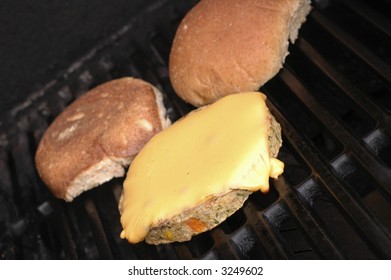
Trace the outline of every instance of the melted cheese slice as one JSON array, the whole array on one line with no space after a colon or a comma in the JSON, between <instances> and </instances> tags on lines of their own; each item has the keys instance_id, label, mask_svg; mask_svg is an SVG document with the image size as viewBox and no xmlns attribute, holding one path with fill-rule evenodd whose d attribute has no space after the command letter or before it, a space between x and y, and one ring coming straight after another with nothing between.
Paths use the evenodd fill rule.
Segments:
<instances>
[{"instance_id":1,"label":"melted cheese slice","mask_svg":"<svg viewBox=\"0 0 391 280\"><path fill-rule=\"evenodd\" d=\"M213 104L192 112L152 138L144 147L131 164L124 184L121 222L124 227L120 238L127 238L129 242L134 243L142 241L152 226L160 222L197 205L212 195L221 195L233 189L260 190L267 193L269 186L269 175L275 178L283 172L283 163L276 159L269 157L269 143L268 138L269 122L267 118L268 112L265 102L266 97L258 92L242 93L226 96Z\"/></svg>"}]
</instances>

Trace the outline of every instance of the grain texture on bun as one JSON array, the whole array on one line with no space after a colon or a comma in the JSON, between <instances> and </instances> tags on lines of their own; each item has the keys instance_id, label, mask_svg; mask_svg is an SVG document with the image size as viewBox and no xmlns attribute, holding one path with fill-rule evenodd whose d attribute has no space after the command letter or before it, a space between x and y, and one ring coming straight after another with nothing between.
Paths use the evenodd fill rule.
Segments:
<instances>
[{"instance_id":1,"label":"grain texture on bun","mask_svg":"<svg viewBox=\"0 0 391 280\"><path fill-rule=\"evenodd\" d=\"M127 77L108 82L92 89L69 105L51 124L43 136L38 146L35 158L37 170L43 181L56 197L70 201L83 192L99 185L115 177L119 177L125 175L125 169L143 146L154 135L170 124L166 118L161 93L150 84L139 79Z\"/></svg>"},{"instance_id":2,"label":"grain texture on bun","mask_svg":"<svg viewBox=\"0 0 391 280\"><path fill-rule=\"evenodd\" d=\"M198 107L215 101L223 96L236 92L251 91L257 90L280 70L288 53L289 41L293 43L297 39L299 29L311 9L309 0L202 0L185 16L178 28L170 54L169 69L170 77L173 87L178 95L187 102Z\"/></svg>"}]
</instances>

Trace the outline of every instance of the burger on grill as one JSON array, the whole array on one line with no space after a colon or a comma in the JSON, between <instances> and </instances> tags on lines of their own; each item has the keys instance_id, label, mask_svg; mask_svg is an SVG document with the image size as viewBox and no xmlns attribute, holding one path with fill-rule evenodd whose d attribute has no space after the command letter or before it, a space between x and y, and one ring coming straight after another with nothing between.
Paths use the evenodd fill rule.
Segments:
<instances>
[{"instance_id":1,"label":"burger on grill","mask_svg":"<svg viewBox=\"0 0 391 280\"><path fill-rule=\"evenodd\" d=\"M258 92L250 92L229 95L210 105L197 109L153 137L143 148L131 164L124 184L123 195L120 201L121 222L123 226L121 237L134 244L145 239L147 243L156 244L190 240L192 236L215 227L240 208L251 193L260 190L267 193L269 186L269 177L276 178L283 172L283 163L276 158L281 144L281 128L267 108L264 95Z\"/></svg>"}]
</instances>

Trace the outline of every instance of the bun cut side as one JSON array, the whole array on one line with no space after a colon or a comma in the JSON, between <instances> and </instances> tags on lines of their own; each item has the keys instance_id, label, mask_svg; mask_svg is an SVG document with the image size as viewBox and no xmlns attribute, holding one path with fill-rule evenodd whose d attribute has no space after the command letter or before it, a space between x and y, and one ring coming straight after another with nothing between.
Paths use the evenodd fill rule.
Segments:
<instances>
[{"instance_id":1,"label":"bun cut side","mask_svg":"<svg viewBox=\"0 0 391 280\"><path fill-rule=\"evenodd\" d=\"M66 108L52 123L43 136L38 146L35 158L37 170L43 181L56 197L70 201L83 192L99 185L115 177L119 177L125 175L125 169L144 145L152 136L166 127L170 124L166 118L161 93L150 84L141 80L128 77L111 81L96 87L79 98Z\"/></svg>"},{"instance_id":2,"label":"bun cut side","mask_svg":"<svg viewBox=\"0 0 391 280\"><path fill-rule=\"evenodd\" d=\"M292 43L297 39L299 29L311 9L310 0L240 0L202 0L185 16L178 28L171 51L169 65L170 78L174 89L181 98L197 107L211 103L224 96L236 92L255 91L279 72L288 53L289 39Z\"/></svg>"}]
</instances>

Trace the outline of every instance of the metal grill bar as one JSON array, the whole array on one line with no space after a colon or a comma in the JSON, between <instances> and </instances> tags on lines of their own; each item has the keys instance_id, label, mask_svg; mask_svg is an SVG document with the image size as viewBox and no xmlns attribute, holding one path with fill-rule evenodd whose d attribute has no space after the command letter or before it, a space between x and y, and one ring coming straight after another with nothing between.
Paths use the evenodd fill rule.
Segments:
<instances>
[{"instance_id":1,"label":"metal grill bar","mask_svg":"<svg viewBox=\"0 0 391 280\"><path fill-rule=\"evenodd\" d=\"M359 57L368 65L372 67L376 72L384 78L387 82L391 83L391 75L388 74L391 73L391 66L386 63L369 49L347 33L342 30L339 26L335 24L322 14L315 10L311 13L311 17L338 40Z\"/></svg>"},{"instance_id":2,"label":"metal grill bar","mask_svg":"<svg viewBox=\"0 0 391 280\"><path fill-rule=\"evenodd\" d=\"M294 257L289 255L283 247L276 234L274 233L272 225L267 221L263 212L257 214L257 219L259 219L259 222L255 224L255 228L264 247L269 254L271 259L288 259Z\"/></svg>"},{"instance_id":3,"label":"metal grill bar","mask_svg":"<svg viewBox=\"0 0 391 280\"><path fill-rule=\"evenodd\" d=\"M314 218L297 196L293 189L285 182L284 178L282 178L276 182L275 185L282 199L284 200L296 219L300 224L309 237L316 247L326 259L342 259L343 257L336 247L330 239L325 233L322 228L322 227Z\"/></svg>"},{"instance_id":4,"label":"metal grill bar","mask_svg":"<svg viewBox=\"0 0 391 280\"><path fill-rule=\"evenodd\" d=\"M367 242L372 243L375 248L381 253L382 257L391 258L391 253L389 249L391 245L391 238L389 233L384 231L384 229L372 215L365 208L354 195L348 192L338 179L334 175L324 161L318 157L317 151L309 141L303 138L297 130L293 128L289 121L284 117L274 105L270 103L269 107L272 113L281 123L284 134L289 141L290 145L299 153L302 158L311 168L314 175L328 190L339 206L356 225L358 230L363 232L362 236L368 237Z\"/></svg>"},{"instance_id":5,"label":"metal grill bar","mask_svg":"<svg viewBox=\"0 0 391 280\"><path fill-rule=\"evenodd\" d=\"M388 36L391 37L391 22L381 14L374 9L367 5L367 4L360 1L354 0L340 0L343 4L347 6L352 10L358 14L363 18L372 24L379 30L380 30Z\"/></svg>"},{"instance_id":6,"label":"metal grill bar","mask_svg":"<svg viewBox=\"0 0 391 280\"><path fill-rule=\"evenodd\" d=\"M301 37L298 41L296 46L300 49L307 58L318 67L321 72L325 74L337 85L351 98L365 111L374 119L378 122L379 126L386 128L390 131L391 125L391 116L383 111L376 103L360 90L355 87L347 78L323 58L309 42L302 38Z\"/></svg>"},{"instance_id":7,"label":"metal grill bar","mask_svg":"<svg viewBox=\"0 0 391 280\"><path fill-rule=\"evenodd\" d=\"M318 103L316 101L311 94L289 71L283 70L280 76L285 83L294 91L296 95L316 117L318 117L327 128L339 141L344 143L347 152L352 152L365 168L372 174L373 178L384 190L389 195L391 195L391 171L380 164L378 160L361 145L359 141L349 133L341 123Z\"/></svg>"}]
</instances>

